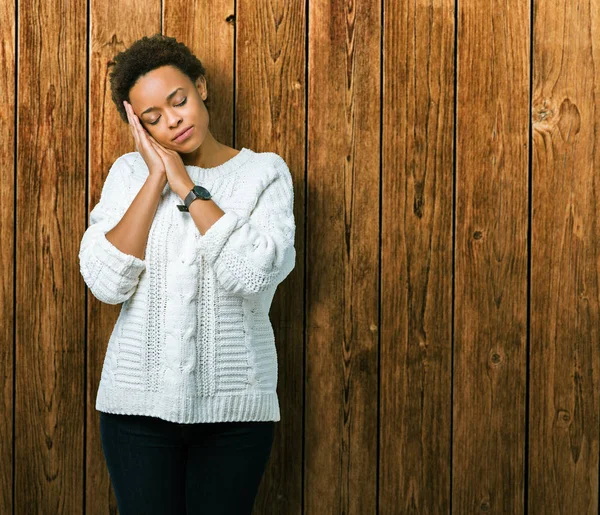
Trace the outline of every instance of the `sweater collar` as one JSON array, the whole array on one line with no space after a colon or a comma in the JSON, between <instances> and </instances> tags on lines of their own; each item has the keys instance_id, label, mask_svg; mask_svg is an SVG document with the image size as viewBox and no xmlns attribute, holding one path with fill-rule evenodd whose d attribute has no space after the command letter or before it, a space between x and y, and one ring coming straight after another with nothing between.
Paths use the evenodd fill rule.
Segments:
<instances>
[{"instance_id":1,"label":"sweater collar","mask_svg":"<svg viewBox=\"0 0 600 515\"><path fill-rule=\"evenodd\" d=\"M207 181L212 180L236 170L244 164L250 157L253 152L244 146L236 155L220 165L213 167L205 168L194 165L184 165L191 179L196 183L202 183L202 181Z\"/></svg>"}]
</instances>

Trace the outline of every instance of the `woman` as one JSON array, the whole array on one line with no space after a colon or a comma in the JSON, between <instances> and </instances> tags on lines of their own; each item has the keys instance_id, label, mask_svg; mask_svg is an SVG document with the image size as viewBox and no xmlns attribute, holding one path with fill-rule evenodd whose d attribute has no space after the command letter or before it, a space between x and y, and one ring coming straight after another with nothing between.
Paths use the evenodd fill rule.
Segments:
<instances>
[{"instance_id":1,"label":"woman","mask_svg":"<svg viewBox=\"0 0 600 515\"><path fill-rule=\"evenodd\" d=\"M185 45L159 34L141 39L116 56L110 79L113 100L123 120L129 122L137 150L120 156L110 168L98 203L90 213L90 224L82 238L79 256L81 273L92 294L104 303L123 305L108 344L96 400L103 451L121 514L250 514L271 449L275 422L280 420L277 386L277 358L273 331L268 315L275 290L295 266L293 195L292 179L285 161L273 152L238 151L216 141L210 133L205 69Z\"/></svg>"}]
</instances>

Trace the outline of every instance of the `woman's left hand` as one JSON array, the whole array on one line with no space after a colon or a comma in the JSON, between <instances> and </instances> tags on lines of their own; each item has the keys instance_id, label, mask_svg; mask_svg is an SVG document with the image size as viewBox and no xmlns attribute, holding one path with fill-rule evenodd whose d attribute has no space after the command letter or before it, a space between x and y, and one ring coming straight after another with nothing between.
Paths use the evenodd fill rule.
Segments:
<instances>
[{"instance_id":1,"label":"woman's left hand","mask_svg":"<svg viewBox=\"0 0 600 515\"><path fill-rule=\"evenodd\" d=\"M167 178L170 188L183 199L185 198L194 185L187 171L179 153L173 150L164 147L149 135L150 141L162 159L164 164Z\"/></svg>"}]
</instances>

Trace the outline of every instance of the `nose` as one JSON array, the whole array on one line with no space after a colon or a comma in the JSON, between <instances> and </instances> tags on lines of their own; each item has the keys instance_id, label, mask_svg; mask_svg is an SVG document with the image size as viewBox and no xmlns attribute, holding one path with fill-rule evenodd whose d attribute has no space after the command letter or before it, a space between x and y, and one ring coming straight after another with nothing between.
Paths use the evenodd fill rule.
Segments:
<instances>
[{"instance_id":1,"label":"nose","mask_svg":"<svg viewBox=\"0 0 600 515\"><path fill-rule=\"evenodd\" d=\"M178 126L182 119L180 115L174 111L169 111L168 114L168 122L170 127L174 128Z\"/></svg>"}]
</instances>

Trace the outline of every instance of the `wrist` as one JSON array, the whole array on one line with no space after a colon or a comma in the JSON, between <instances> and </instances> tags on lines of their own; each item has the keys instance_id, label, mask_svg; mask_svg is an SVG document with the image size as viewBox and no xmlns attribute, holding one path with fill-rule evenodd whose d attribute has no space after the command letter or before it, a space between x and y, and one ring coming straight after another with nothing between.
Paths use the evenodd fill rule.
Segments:
<instances>
[{"instance_id":1,"label":"wrist","mask_svg":"<svg viewBox=\"0 0 600 515\"><path fill-rule=\"evenodd\" d=\"M182 186L178 187L177 193L182 200L183 201L189 192L194 188L195 184L190 180L191 181L186 181Z\"/></svg>"},{"instance_id":2,"label":"wrist","mask_svg":"<svg viewBox=\"0 0 600 515\"><path fill-rule=\"evenodd\" d=\"M146 179L146 183L154 187L162 189L167 183L166 173L152 172Z\"/></svg>"}]
</instances>

